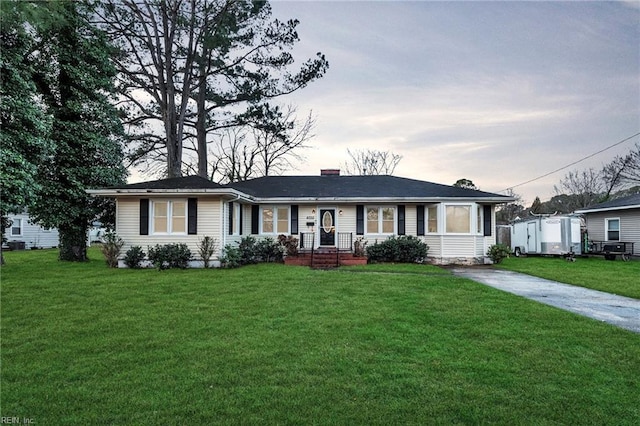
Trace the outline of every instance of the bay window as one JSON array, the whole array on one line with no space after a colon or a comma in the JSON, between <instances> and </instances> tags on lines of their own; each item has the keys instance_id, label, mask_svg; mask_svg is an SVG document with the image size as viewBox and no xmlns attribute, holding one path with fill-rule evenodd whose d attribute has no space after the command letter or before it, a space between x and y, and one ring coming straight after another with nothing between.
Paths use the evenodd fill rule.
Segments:
<instances>
[{"instance_id":1,"label":"bay window","mask_svg":"<svg viewBox=\"0 0 640 426\"><path fill-rule=\"evenodd\" d=\"M427 214L427 233L438 233L438 210L437 206L428 206L426 210Z\"/></svg>"},{"instance_id":2,"label":"bay window","mask_svg":"<svg viewBox=\"0 0 640 426\"><path fill-rule=\"evenodd\" d=\"M471 205L446 205L446 216L445 221L447 233L471 233Z\"/></svg>"}]
</instances>

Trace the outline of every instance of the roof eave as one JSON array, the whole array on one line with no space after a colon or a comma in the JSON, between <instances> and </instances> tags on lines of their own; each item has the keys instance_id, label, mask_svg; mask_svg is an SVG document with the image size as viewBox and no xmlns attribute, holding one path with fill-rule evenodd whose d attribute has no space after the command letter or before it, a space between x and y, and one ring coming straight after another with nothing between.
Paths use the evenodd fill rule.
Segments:
<instances>
[{"instance_id":1,"label":"roof eave","mask_svg":"<svg viewBox=\"0 0 640 426\"><path fill-rule=\"evenodd\" d=\"M205 188L195 189L191 188L179 189L127 189L123 188L119 189L90 189L85 191L90 195L98 197L118 197L137 196L164 195L168 196L173 195L183 196L213 195L227 196L234 197L248 201L253 201L252 197L240 191L229 188Z\"/></svg>"},{"instance_id":2,"label":"roof eave","mask_svg":"<svg viewBox=\"0 0 640 426\"><path fill-rule=\"evenodd\" d=\"M614 207L603 208L589 209L583 209L577 210L574 212L580 214L595 213L602 212L615 211L633 209L640 209L640 203L635 205L622 206Z\"/></svg>"}]
</instances>

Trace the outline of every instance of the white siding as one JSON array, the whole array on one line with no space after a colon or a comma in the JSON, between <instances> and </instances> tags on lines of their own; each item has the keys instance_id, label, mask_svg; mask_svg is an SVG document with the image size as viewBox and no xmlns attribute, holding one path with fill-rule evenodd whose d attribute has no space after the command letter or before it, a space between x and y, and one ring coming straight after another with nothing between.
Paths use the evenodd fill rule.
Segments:
<instances>
[{"instance_id":1,"label":"white siding","mask_svg":"<svg viewBox=\"0 0 640 426\"><path fill-rule=\"evenodd\" d=\"M5 236L9 242L16 241L25 242L25 249L36 248L54 248L58 247L59 241L59 234L57 229L46 229L36 224L31 223L29 215L25 213L8 215L9 220L21 219L22 223L22 231L20 235L11 235L11 227L5 229Z\"/></svg>"}]
</instances>

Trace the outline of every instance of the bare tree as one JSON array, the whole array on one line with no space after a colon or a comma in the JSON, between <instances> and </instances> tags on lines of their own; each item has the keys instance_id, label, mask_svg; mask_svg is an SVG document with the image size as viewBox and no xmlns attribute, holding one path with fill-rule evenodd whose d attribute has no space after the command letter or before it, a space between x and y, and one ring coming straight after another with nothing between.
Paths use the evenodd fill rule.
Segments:
<instances>
[{"instance_id":1,"label":"bare tree","mask_svg":"<svg viewBox=\"0 0 640 426\"><path fill-rule=\"evenodd\" d=\"M604 166L602 172L602 177L606 186L606 192L605 197L609 198L613 190L617 189L621 189L627 186L640 183L640 143L636 143L635 147L626 156L617 156L609 163Z\"/></svg>"},{"instance_id":2,"label":"bare tree","mask_svg":"<svg viewBox=\"0 0 640 426\"><path fill-rule=\"evenodd\" d=\"M368 149L366 150L356 150L352 151L347 148L347 152L350 158L344 165L346 175L392 175L396 167L402 158L402 156L388 151L381 151Z\"/></svg>"},{"instance_id":3,"label":"bare tree","mask_svg":"<svg viewBox=\"0 0 640 426\"><path fill-rule=\"evenodd\" d=\"M560 181L559 185L554 185L554 190L557 195L569 195L571 199L571 205L567 207L568 211L572 211L579 208L587 207L598 202L602 199L602 195L605 190L605 185L602 177L602 173L591 168L590 169L581 171L576 170L570 172Z\"/></svg>"},{"instance_id":4,"label":"bare tree","mask_svg":"<svg viewBox=\"0 0 640 426\"><path fill-rule=\"evenodd\" d=\"M312 132L315 124L315 120L311 111L304 120L298 120L296 113L296 108L288 105L283 111L278 107L265 106L270 112L262 111L259 115L252 118L246 118L248 124L227 129L220 133L219 142L214 145L214 150L210 152L212 179L221 182L230 182L246 180L253 177L277 175L294 166L291 161L304 159L298 151L308 147L307 142L314 136Z\"/></svg>"},{"instance_id":5,"label":"bare tree","mask_svg":"<svg viewBox=\"0 0 640 426\"><path fill-rule=\"evenodd\" d=\"M323 76L329 64L322 54L303 63L295 72L290 72L294 57L288 52L298 40L296 19L283 22L272 19L269 3L244 0L109 0L102 5L99 17L121 50L117 62L121 78L119 85L128 117L127 121L134 145L129 155L135 164L151 159L155 161L165 157L168 176L181 176L185 140L194 139L193 150L198 159L198 174L207 176L209 135L227 127L237 125L243 109L250 108L264 100L290 93Z\"/></svg>"}]
</instances>

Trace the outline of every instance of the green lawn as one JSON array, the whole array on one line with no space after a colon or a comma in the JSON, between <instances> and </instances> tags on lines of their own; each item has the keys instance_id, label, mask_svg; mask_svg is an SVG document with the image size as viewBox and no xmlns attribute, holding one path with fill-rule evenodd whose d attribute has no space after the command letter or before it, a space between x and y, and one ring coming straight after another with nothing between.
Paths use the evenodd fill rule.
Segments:
<instances>
[{"instance_id":1,"label":"green lawn","mask_svg":"<svg viewBox=\"0 0 640 426\"><path fill-rule=\"evenodd\" d=\"M640 261L635 260L627 262L621 261L619 257L614 261L608 261L601 257L577 258L575 262L568 262L562 258L544 257L513 257L506 259L496 267L524 273L548 279L634 298L640 299Z\"/></svg>"},{"instance_id":2,"label":"green lawn","mask_svg":"<svg viewBox=\"0 0 640 426\"><path fill-rule=\"evenodd\" d=\"M2 416L29 418L39 425L66 424L202 425L221 424L522 424L636 424L640 414L640 335L520 298L452 275L435 267L385 265L329 271L279 265L260 265L233 270L109 270L94 250L91 263L71 264L57 262L55 251L6 252L7 265L1 268L1 406Z\"/></svg>"}]
</instances>

